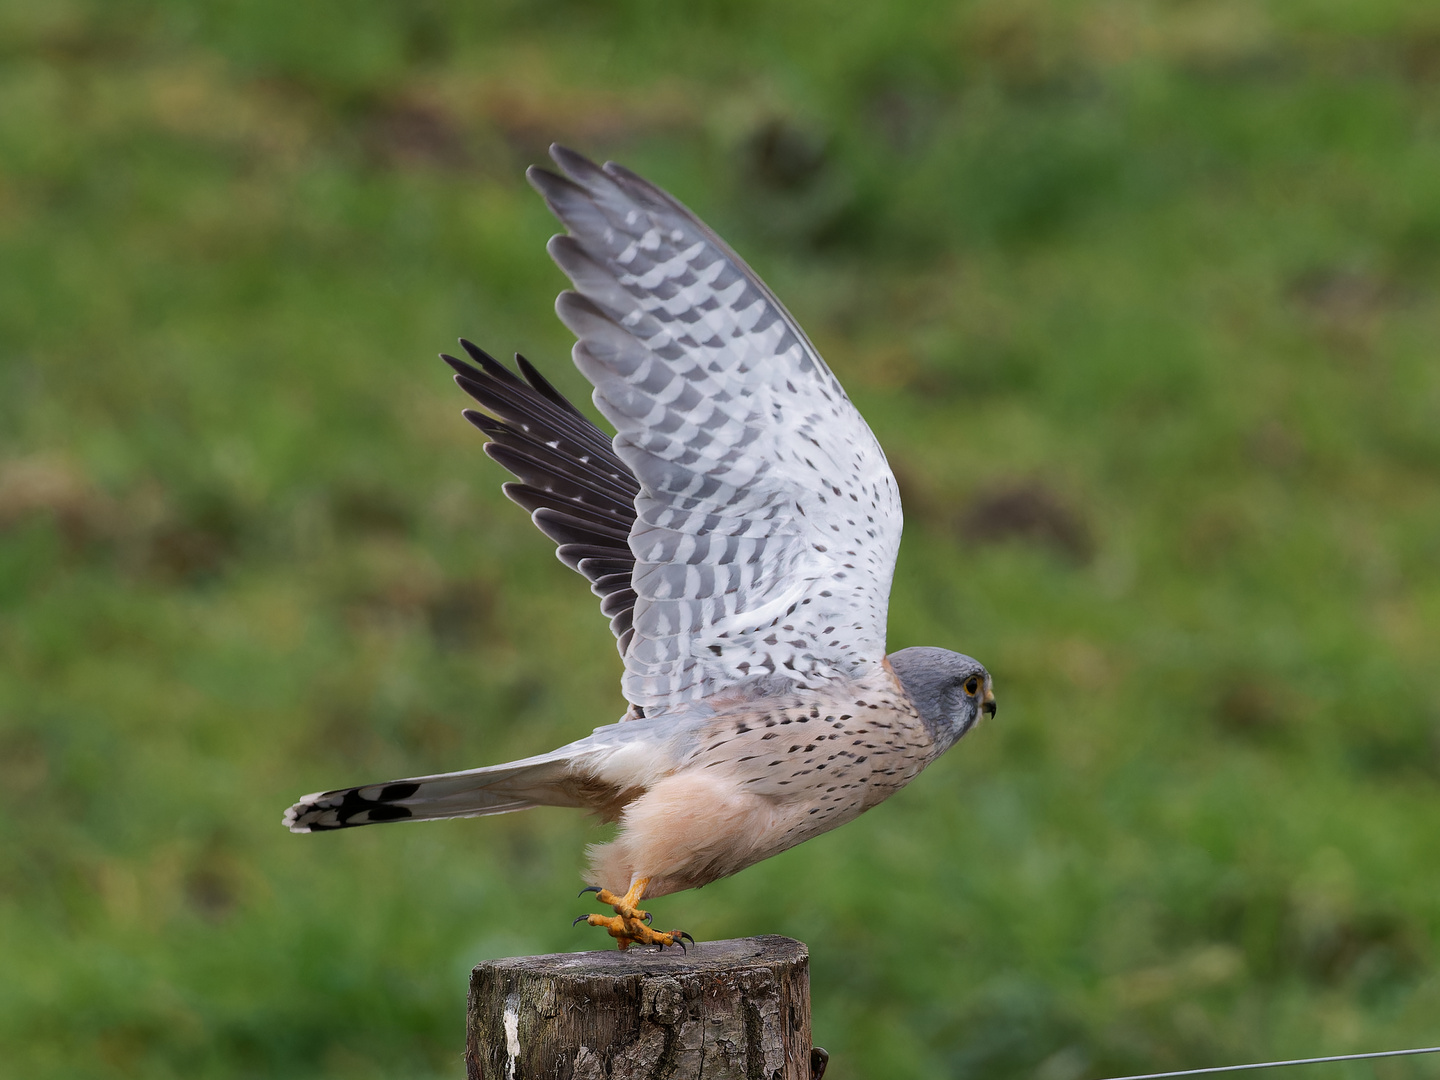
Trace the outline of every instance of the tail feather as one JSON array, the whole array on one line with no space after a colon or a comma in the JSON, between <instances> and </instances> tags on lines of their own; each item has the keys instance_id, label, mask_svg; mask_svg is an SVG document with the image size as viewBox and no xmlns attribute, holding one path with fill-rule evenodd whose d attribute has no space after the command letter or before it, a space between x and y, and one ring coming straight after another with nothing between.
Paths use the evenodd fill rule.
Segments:
<instances>
[{"instance_id":1,"label":"tail feather","mask_svg":"<svg viewBox=\"0 0 1440 1080\"><path fill-rule=\"evenodd\" d=\"M431 820L507 813L539 805L585 807L573 784L572 757L558 752L542 756L480 769L397 780L307 795L286 811L282 823L294 833L310 833L399 820Z\"/></svg>"}]
</instances>

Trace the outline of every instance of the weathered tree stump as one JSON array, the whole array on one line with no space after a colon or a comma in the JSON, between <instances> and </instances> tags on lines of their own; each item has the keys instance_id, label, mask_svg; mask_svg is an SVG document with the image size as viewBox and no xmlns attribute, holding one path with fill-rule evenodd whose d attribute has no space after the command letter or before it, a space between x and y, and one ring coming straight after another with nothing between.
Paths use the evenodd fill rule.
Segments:
<instances>
[{"instance_id":1,"label":"weathered tree stump","mask_svg":"<svg viewBox=\"0 0 1440 1080\"><path fill-rule=\"evenodd\" d=\"M629 950L545 955L484 962L472 971L467 1020L467 1069L470 1080L626 1080L661 1077L677 1080L812 1080L812 1058L808 952L803 943L779 935L699 943L686 952L633 947Z\"/></svg>"}]
</instances>

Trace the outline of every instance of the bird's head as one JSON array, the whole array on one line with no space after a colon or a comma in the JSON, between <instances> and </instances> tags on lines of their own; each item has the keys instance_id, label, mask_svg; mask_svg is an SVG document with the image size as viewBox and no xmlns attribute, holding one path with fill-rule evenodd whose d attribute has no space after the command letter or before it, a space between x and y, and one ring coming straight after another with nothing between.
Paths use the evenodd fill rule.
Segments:
<instances>
[{"instance_id":1,"label":"bird's head","mask_svg":"<svg viewBox=\"0 0 1440 1080\"><path fill-rule=\"evenodd\" d=\"M904 689L933 736L941 753L977 724L982 715L994 716L996 708L991 676L979 662L968 656L937 647L911 647L890 654L887 659Z\"/></svg>"}]
</instances>

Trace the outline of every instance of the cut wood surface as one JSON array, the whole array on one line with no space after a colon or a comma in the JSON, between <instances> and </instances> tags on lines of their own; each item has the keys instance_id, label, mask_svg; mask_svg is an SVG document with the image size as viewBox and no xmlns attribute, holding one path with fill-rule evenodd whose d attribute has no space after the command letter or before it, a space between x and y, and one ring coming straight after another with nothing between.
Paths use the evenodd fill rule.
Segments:
<instances>
[{"instance_id":1,"label":"cut wood surface","mask_svg":"<svg viewBox=\"0 0 1440 1080\"><path fill-rule=\"evenodd\" d=\"M812 1080L808 951L803 943L779 935L698 943L685 952L634 947L629 950L542 955L483 962L472 971L467 1022L467 1071L471 1080L634 1080L647 1077L692 1080Z\"/></svg>"}]
</instances>

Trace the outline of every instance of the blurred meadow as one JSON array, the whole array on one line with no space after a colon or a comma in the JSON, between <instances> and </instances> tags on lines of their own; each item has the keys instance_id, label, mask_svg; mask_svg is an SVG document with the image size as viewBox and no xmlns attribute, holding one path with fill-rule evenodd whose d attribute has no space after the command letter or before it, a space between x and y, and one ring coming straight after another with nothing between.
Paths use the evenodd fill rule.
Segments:
<instances>
[{"instance_id":1,"label":"blurred meadow","mask_svg":"<svg viewBox=\"0 0 1440 1080\"><path fill-rule=\"evenodd\" d=\"M599 933L570 928L584 847L603 832L569 810L296 838L279 827L293 797L326 787L495 762L546 750L620 715L619 660L593 596L510 503L437 353L466 335L503 357L519 349L577 400L589 402L551 303L563 280L543 250L556 226L521 175L552 139L629 165L695 208L757 268L806 327L887 449L907 504L890 624L891 647L939 643L978 656L994 673L1001 711L908 789L859 821L721 883L659 901L656 920L707 938L784 932L811 946L816 1033L837 1079L1078 1080L1129 1072L1440 1043L1440 11L1428 0L990 0L878 4L306 0L0 0L0 1077L460 1077L467 970L484 957L604 946ZM1309 1073L1348 1080L1440 1077L1440 1060L1415 1058Z\"/></svg>"}]
</instances>

